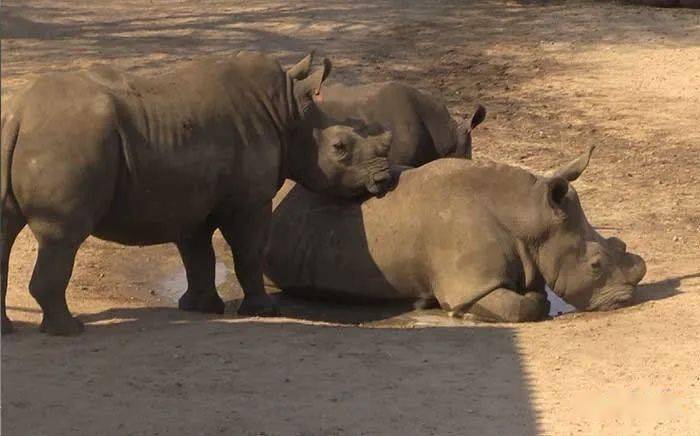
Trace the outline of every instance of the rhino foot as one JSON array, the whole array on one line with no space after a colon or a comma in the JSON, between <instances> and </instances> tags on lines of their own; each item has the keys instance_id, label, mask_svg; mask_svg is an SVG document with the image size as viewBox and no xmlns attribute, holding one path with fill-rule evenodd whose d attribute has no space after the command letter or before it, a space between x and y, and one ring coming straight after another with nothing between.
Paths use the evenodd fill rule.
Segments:
<instances>
[{"instance_id":1,"label":"rhino foot","mask_svg":"<svg viewBox=\"0 0 700 436\"><path fill-rule=\"evenodd\" d=\"M244 316L249 316L272 317L280 316L280 311L278 306L269 295L265 294L264 295L255 297L245 296L238 310L238 314Z\"/></svg>"},{"instance_id":2,"label":"rhino foot","mask_svg":"<svg viewBox=\"0 0 700 436\"><path fill-rule=\"evenodd\" d=\"M4 335L11 333L15 330L12 323L10 319L6 317L2 317L1 333Z\"/></svg>"},{"instance_id":3,"label":"rhino foot","mask_svg":"<svg viewBox=\"0 0 700 436\"><path fill-rule=\"evenodd\" d=\"M180 297L178 304L179 309L186 311L193 311L205 313L219 314L223 314L225 309L225 305L223 301L216 292L202 293L198 293L187 291Z\"/></svg>"},{"instance_id":4,"label":"rhino foot","mask_svg":"<svg viewBox=\"0 0 700 436\"><path fill-rule=\"evenodd\" d=\"M520 318L524 321L538 321L547 319L550 308L550 303L545 294L540 292L527 292L524 296L525 298L524 303L521 308Z\"/></svg>"},{"instance_id":5,"label":"rhino foot","mask_svg":"<svg viewBox=\"0 0 700 436\"><path fill-rule=\"evenodd\" d=\"M81 334L85 329L83 323L76 318L69 315L63 316L47 316L45 313L40 327L40 331L54 336L73 336Z\"/></svg>"}]
</instances>

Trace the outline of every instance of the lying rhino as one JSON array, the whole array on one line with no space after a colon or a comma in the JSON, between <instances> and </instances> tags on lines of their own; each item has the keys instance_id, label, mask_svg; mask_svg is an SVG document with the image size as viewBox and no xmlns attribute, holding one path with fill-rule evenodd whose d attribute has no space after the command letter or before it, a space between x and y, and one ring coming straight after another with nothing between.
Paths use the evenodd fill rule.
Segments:
<instances>
[{"instance_id":1,"label":"lying rhino","mask_svg":"<svg viewBox=\"0 0 700 436\"><path fill-rule=\"evenodd\" d=\"M617 238L602 238L587 221L575 191L568 182L576 180L589 163L590 151L549 177L537 176L523 169L492 163L479 163L458 159L442 159L402 173L397 188L383 197L370 199L362 203L338 200L311 193L299 186L286 185L277 196L271 234L266 253L265 274L270 283L286 291L302 295L341 297L358 300L373 299L395 299L436 300L442 308L457 315L469 313L488 320L514 322L540 320L548 314L545 284L566 301L581 310L609 310L628 303L637 284L645 274L645 264L641 257L627 252L625 244Z\"/></svg>"},{"instance_id":2,"label":"lying rhino","mask_svg":"<svg viewBox=\"0 0 700 436\"><path fill-rule=\"evenodd\" d=\"M390 130L393 136L388 158L393 164L417 167L441 157L459 157L471 159L471 131L484 120L487 111L479 104L469 122L457 121L452 118L444 103L434 96L398 82L388 82L350 87L338 84L326 86L321 94L316 97L317 106L328 116L345 123L358 122L369 125L380 125ZM291 76L302 79L312 61L311 55L288 71Z\"/></svg>"},{"instance_id":3,"label":"lying rhino","mask_svg":"<svg viewBox=\"0 0 700 436\"><path fill-rule=\"evenodd\" d=\"M107 67L42 76L16 94L2 110L0 190L1 212L0 255L2 294L2 333L13 329L5 308L9 255L16 236L27 223L38 241L38 256L29 288L44 313L41 330L58 336L82 332L82 324L70 314L64 297L78 247L90 235L132 246L175 242L187 270L188 288L179 301L180 309L222 313L225 307L214 286L215 258L211 240L214 230L219 228L233 250L236 272L245 293L240 314L269 315L278 311L263 288L262 256L269 229L272 199L286 177L297 181L312 190L347 196L381 192L381 184L390 177L386 157L390 135L361 136L348 126L330 126L315 108L313 98L330 71L330 62L316 72L304 71L305 80L296 80L286 74L277 61L258 53L245 53L235 56L213 57L194 61L158 77L140 77Z\"/></svg>"}]
</instances>

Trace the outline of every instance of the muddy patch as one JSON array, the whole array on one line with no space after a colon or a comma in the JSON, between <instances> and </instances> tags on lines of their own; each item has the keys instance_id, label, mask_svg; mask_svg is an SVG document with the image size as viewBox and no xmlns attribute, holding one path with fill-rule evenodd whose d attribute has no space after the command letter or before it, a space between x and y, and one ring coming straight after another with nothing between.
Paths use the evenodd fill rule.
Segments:
<instances>
[{"instance_id":1,"label":"muddy patch","mask_svg":"<svg viewBox=\"0 0 700 436\"><path fill-rule=\"evenodd\" d=\"M153 292L167 300L173 303L177 303L180 297L187 288L187 279L185 270L181 269L173 272L163 278ZM224 284L227 280L231 281L229 276L230 271L229 269L221 260L215 264L215 283L217 288Z\"/></svg>"}]
</instances>

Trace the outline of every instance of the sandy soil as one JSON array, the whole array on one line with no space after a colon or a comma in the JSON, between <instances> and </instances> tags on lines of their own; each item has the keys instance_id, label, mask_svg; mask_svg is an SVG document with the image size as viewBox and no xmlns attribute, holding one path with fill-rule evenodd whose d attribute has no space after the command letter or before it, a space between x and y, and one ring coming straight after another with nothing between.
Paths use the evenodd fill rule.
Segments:
<instances>
[{"instance_id":1,"label":"sandy soil","mask_svg":"<svg viewBox=\"0 0 700 436\"><path fill-rule=\"evenodd\" d=\"M19 332L2 338L2 429L4 435L152 435L179 434L308 435L355 434L440 435L700 434L700 211L700 11L657 9L608 3L525 1L346 2L121 1L10 0L2 3L2 95L6 95L34 74L77 67L104 60L135 72L152 73L197 54L263 48L290 63L313 47L334 60L334 79L349 82L399 79L443 95L456 115L465 116L478 100L490 109L487 121L474 136L475 159L494 158L544 172L592 144L599 146L588 171L576 185L589 218L607 235L617 235L646 258L650 270L640 289L640 304L614 313L568 315L540 323L519 325L455 322L436 312L413 313L394 307L364 308L281 300L286 319L264 320L182 314L172 307L183 286L183 272L173 247L126 248L90 239L79 254L69 292L69 305L89 326L83 337L67 339L50 338L37 333L38 309L26 290L36 250L30 233L20 235L11 259L9 312ZM217 235L221 292L233 306L241 294L231 273L230 257Z\"/></svg>"}]
</instances>

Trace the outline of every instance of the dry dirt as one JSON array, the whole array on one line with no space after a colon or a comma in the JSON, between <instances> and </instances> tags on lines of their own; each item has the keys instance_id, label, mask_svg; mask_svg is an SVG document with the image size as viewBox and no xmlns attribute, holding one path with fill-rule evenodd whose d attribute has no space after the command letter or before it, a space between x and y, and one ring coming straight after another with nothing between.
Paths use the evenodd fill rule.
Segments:
<instances>
[{"instance_id":1,"label":"dry dirt","mask_svg":"<svg viewBox=\"0 0 700 436\"><path fill-rule=\"evenodd\" d=\"M546 322L522 325L455 322L438 313L400 313L400 309L335 306L282 300L286 319L266 320L200 316L173 310L184 276L173 246L128 248L90 239L80 252L68 294L70 306L88 325L81 338L49 338L36 331L40 315L26 289L36 251L30 233L20 235L11 260L9 308L18 333L2 338L2 435L188 435L192 434L291 435L533 435L606 434L700 435L700 425L700 76L700 11L657 9L604 2L490 1L461 2L365 1L120 1L10 0L2 4L2 92L4 96L36 73L75 68L102 60L138 73L156 73L183 59L206 53L262 48L289 64L313 47L334 61L334 79L347 82L399 79L443 95L456 115L466 116L477 101L489 108L487 122L474 134L475 159L491 158L546 171L594 143L598 148L588 171L576 185L590 220L606 235L617 235L646 258L649 271L640 289L640 304L614 313L566 315ZM221 293L234 304L240 293L232 275L230 257L217 236Z\"/></svg>"}]
</instances>

